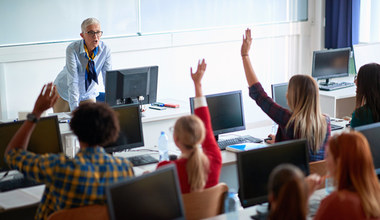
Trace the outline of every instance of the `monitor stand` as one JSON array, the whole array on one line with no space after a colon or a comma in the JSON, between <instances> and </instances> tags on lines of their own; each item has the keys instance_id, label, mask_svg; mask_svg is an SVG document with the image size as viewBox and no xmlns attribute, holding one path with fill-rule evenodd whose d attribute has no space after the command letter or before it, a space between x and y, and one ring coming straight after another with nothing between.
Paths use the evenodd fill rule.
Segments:
<instances>
[{"instance_id":1,"label":"monitor stand","mask_svg":"<svg viewBox=\"0 0 380 220\"><path fill-rule=\"evenodd\" d=\"M251 216L252 219L259 220L264 220L268 219L269 211L269 203L265 203L257 205L256 206L256 212L257 212L256 214Z\"/></svg>"},{"instance_id":2,"label":"monitor stand","mask_svg":"<svg viewBox=\"0 0 380 220\"><path fill-rule=\"evenodd\" d=\"M219 135L214 135L216 141L217 143L219 139Z\"/></svg>"},{"instance_id":3,"label":"monitor stand","mask_svg":"<svg viewBox=\"0 0 380 220\"><path fill-rule=\"evenodd\" d=\"M336 84L334 82L330 82L330 78L328 78L326 79L324 80L326 81L318 83L323 86L328 86L329 85Z\"/></svg>"},{"instance_id":4,"label":"monitor stand","mask_svg":"<svg viewBox=\"0 0 380 220\"><path fill-rule=\"evenodd\" d=\"M139 104L140 106L141 117L145 117L145 115L143 111L142 104L143 106L142 101L145 99L137 98L120 98L122 99L117 99L117 105L122 105L135 104Z\"/></svg>"}]
</instances>

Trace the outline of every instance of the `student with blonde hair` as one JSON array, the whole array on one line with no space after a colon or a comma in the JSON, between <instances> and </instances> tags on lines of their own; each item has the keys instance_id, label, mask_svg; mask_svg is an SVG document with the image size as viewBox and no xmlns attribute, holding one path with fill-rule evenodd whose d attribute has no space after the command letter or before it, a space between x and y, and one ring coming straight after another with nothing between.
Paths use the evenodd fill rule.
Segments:
<instances>
[{"instance_id":1,"label":"student with blonde hair","mask_svg":"<svg viewBox=\"0 0 380 220\"><path fill-rule=\"evenodd\" d=\"M193 73L191 68L191 77L194 83L195 88L194 111L195 115L181 117L175 122L173 137L175 143L181 152L180 158L174 161L164 161L159 163L157 167L159 167L173 163L176 165L182 193L187 193L200 190L214 186L218 183L222 164L221 152L217 144L213 133L209 111L207 105L206 99L203 95L201 83L202 78L206 69L206 64L204 58L198 65L197 71ZM202 150L200 147L202 144Z\"/></svg>"},{"instance_id":2,"label":"student with blonde hair","mask_svg":"<svg viewBox=\"0 0 380 220\"><path fill-rule=\"evenodd\" d=\"M245 32L246 36L243 36L243 41L241 49L241 54L243 62L246 78L249 85L249 90L250 96L271 119L279 125L276 136L270 135L272 139L270 143L293 139L306 138L309 148L309 158L311 162L324 159L324 149L328 138L331 132L330 120L328 116L324 116L321 112L319 101L319 89L317 84L313 78L307 75L296 75L291 78L288 85L287 98L288 104L290 111L276 104L266 93L262 87L252 67L249 55L249 51L252 43L251 30L247 29Z\"/></svg>"},{"instance_id":3,"label":"student with blonde hair","mask_svg":"<svg viewBox=\"0 0 380 220\"><path fill-rule=\"evenodd\" d=\"M322 220L337 219L380 219L380 184L375 172L372 156L368 142L364 136L360 133L352 130L351 132L338 135L333 137L329 140L326 152L326 157L327 169L334 180L335 191L322 200L314 220L324 219Z\"/></svg>"}]
</instances>

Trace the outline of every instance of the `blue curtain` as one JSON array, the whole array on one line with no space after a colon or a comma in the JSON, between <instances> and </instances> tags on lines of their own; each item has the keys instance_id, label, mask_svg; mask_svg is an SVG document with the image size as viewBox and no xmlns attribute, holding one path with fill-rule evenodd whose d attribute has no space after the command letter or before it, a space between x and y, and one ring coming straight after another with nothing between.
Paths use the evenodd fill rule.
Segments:
<instances>
[{"instance_id":1,"label":"blue curtain","mask_svg":"<svg viewBox=\"0 0 380 220\"><path fill-rule=\"evenodd\" d=\"M352 47L352 45L358 43L359 27L360 5L360 0L326 0L325 17L326 21L325 32L325 48L335 48Z\"/></svg>"}]
</instances>

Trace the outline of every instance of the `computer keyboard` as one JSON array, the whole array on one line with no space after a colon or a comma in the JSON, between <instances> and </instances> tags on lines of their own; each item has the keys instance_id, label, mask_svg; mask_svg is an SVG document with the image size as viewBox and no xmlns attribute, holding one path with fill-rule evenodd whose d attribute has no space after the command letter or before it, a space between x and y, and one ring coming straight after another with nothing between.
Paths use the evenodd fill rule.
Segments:
<instances>
[{"instance_id":1,"label":"computer keyboard","mask_svg":"<svg viewBox=\"0 0 380 220\"><path fill-rule=\"evenodd\" d=\"M243 136L241 136L234 138L230 139L220 140L218 142L219 147L221 150L225 150L227 146L234 145L234 144L249 143L260 143L264 140L247 135Z\"/></svg>"},{"instance_id":2,"label":"computer keyboard","mask_svg":"<svg viewBox=\"0 0 380 220\"><path fill-rule=\"evenodd\" d=\"M137 155L139 156L134 156L126 158L135 166L139 166L149 164L156 163L159 161L153 157L149 155Z\"/></svg>"},{"instance_id":3,"label":"computer keyboard","mask_svg":"<svg viewBox=\"0 0 380 220\"><path fill-rule=\"evenodd\" d=\"M334 90L341 89L354 86L356 84L349 82L341 82L337 83L331 83L327 85L319 85L319 89L321 90L330 91Z\"/></svg>"},{"instance_id":4,"label":"computer keyboard","mask_svg":"<svg viewBox=\"0 0 380 220\"><path fill-rule=\"evenodd\" d=\"M331 131L340 130L338 129L343 129L343 127L338 125L332 124L331 122Z\"/></svg>"},{"instance_id":5,"label":"computer keyboard","mask_svg":"<svg viewBox=\"0 0 380 220\"><path fill-rule=\"evenodd\" d=\"M20 173L18 174L13 174L8 177L6 177L6 179L0 181L0 192L3 192L16 189L21 188L29 187L43 184L30 179L23 176L24 175Z\"/></svg>"}]
</instances>

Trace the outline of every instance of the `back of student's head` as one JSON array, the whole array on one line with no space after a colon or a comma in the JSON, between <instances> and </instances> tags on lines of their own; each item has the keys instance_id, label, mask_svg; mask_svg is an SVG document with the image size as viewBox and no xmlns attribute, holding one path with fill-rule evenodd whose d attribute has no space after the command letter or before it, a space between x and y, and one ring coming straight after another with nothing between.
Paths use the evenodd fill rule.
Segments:
<instances>
[{"instance_id":1,"label":"back of student's head","mask_svg":"<svg viewBox=\"0 0 380 220\"><path fill-rule=\"evenodd\" d=\"M271 208L269 218L271 220L275 220L279 219L284 220L302 220L306 219L307 212L308 208L308 200L307 185L304 179L304 175L301 170L297 167L293 165L289 164L283 164L276 167L271 173L269 179L268 187L269 195L269 200L271 204Z\"/></svg>"},{"instance_id":2,"label":"back of student's head","mask_svg":"<svg viewBox=\"0 0 380 220\"><path fill-rule=\"evenodd\" d=\"M292 115L288 123L288 127L292 124L294 124L294 136L297 138L306 138L309 145L315 153L319 150L324 141L326 134L326 130L327 124L325 119L321 112L319 101L319 88L315 80L311 76L307 75L294 75L289 82L287 95L289 108L291 109Z\"/></svg>"},{"instance_id":3,"label":"back of student's head","mask_svg":"<svg viewBox=\"0 0 380 220\"><path fill-rule=\"evenodd\" d=\"M71 129L78 138L79 141L86 143L91 147L99 145L103 146L115 141L118 136L119 130L119 125L117 117L115 113L107 104L101 103L84 103L74 110L72 114L72 118L70 124Z\"/></svg>"},{"instance_id":4,"label":"back of student's head","mask_svg":"<svg viewBox=\"0 0 380 220\"><path fill-rule=\"evenodd\" d=\"M372 63L364 65L360 68L357 77L357 87L356 104L356 108L360 107L364 104L372 111L372 115L375 122L380 121L380 65L376 63ZM364 113L360 110L356 114L360 119Z\"/></svg>"},{"instance_id":5,"label":"back of student's head","mask_svg":"<svg viewBox=\"0 0 380 220\"><path fill-rule=\"evenodd\" d=\"M181 143L181 145L191 152L187 162L187 168L188 180L191 187L191 191L195 191L203 189L206 183L207 179L209 166L209 162L207 157L200 148L200 145L203 141L205 137L205 128L203 123L195 114L190 116L184 116L178 119L175 124L174 129L174 135L177 140Z\"/></svg>"},{"instance_id":6,"label":"back of student's head","mask_svg":"<svg viewBox=\"0 0 380 220\"><path fill-rule=\"evenodd\" d=\"M331 138L328 143L329 151L330 155L335 163L334 179L338 190L342 190L346 189L355 191L358 193L362 203L364 211L367 216L380 217L380 187L379 182L375 173L372 156L368 142L364 136L360 133L352 130L351 132L338 135Z\"/></svg>"}]
</instances>

